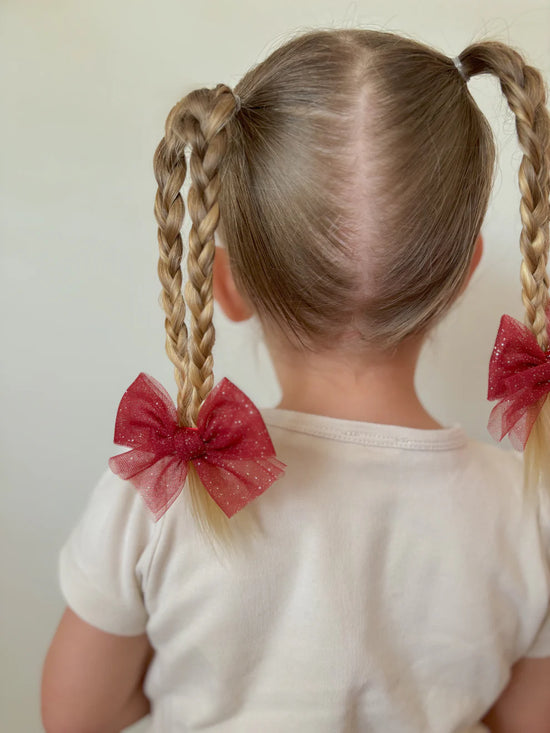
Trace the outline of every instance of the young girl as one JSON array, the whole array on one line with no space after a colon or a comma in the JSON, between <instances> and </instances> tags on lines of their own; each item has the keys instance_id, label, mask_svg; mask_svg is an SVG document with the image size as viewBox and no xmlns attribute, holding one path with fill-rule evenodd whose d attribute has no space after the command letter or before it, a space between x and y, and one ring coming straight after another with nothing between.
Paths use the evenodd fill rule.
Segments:
<instances>
[{"instance_id":1,"label":"young girl","mask_svg":"<svg viewBox=\"0 0 550 733\"><path fill-rule=\"evenodd\" d=\"M123 446L93 491L86 510L60 553L60 581L68 605L44 663L41 712L47 732L116 732L151 712L149 731L244 733L444 732L489 730L537 733L550 730L550 514L548 458L549 368L548 254L550 125L543 78L517 51L499 42L474 43L454 59L422 44L384 31L314 30L292 39L247 73L233 91L225 85L192 91L172 108L154 159L161 279L168 354L176 369L177 404L154 378L141 372L123 396L115 424L115 444ZM415 367L423 341L464 290L482 254L481 230L492 187L496 151L489 126L468 90L469 78L488 73L495 75L514 115L521 149L521 282L525 324L503 314L489 368L489 399L496 399L489 430L499 440L508 433L517 451L469 439L460 425L442 426L421 405L414 388ZM258 409L234 383L213 377L213 295L231 320L258 317L281 385L282 399L278 406ZM187 174L186 149L190 152L188 283L182 296L182 188Z\"/></svg>"}]
</instances>

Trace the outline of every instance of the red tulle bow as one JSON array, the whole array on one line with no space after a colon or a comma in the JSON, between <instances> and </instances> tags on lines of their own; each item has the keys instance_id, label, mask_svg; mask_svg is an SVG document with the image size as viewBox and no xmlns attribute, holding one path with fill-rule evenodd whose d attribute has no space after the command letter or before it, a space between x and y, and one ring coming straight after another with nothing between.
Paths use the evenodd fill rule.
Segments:
<instances>
[{"instance_id":1,"label":"red tulle bow","mask_svg":"<svg viewBox=\"0 0 550 733\"><path fill-rule=\"evenodd\" d=\"M488 395L489 400L500 399L491 412L488 424L488 431L496 441L500 441L507 433L514 448L520 451L524 449L531 430L550 390L550 352L544 352L528 327L508 315L502 315L500 324L490 361Z\"/></svg>"},{"instance_id":2,"label":"red tulle bow","mask_svg":"<svg viewBox=\"0 0 550 733\"><path fill-rule=\"evenodd\" d=\"M128 479L139 491L156 521L166 512L182 490L188 471L188 461L192 462L205 488L229 518L263 492L283 473L286 465L276 458L273 445L261 415L251 400L227 378L223 378L211 391L199 410L196 428L178 426L176 408L168 393L158 381L142 372L124 393L118 409L115 427L114 442L119 445L131 446L131 450L110 458L109 465L112 471L124 479Z\"/></svg>"}]
</instances>

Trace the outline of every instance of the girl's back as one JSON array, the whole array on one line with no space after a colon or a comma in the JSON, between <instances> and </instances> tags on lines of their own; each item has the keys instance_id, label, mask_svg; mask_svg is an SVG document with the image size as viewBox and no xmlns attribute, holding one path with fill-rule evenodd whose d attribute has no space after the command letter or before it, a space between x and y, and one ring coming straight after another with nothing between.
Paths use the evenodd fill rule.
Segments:
<instances>
[{"instance_id":1,"label":"girl's back","mask_svg":"<svg viewBox=\"0 0 550 733\"><path fill-rule=\"evenodd\" d=\"M536 501L528 501L522 489L522 467L519 455L468 439L460 425L433 431L353 421L269 408L261 410L278 455L288 466L284 476L249 507L262 532L224 563L198 532L183 494L154 527L136 489L108 471L96 488L86 513L61 555L61 578L65 599L89 622L114 633L147 633L156 652L146 679L145 693L153 701L151 731L281 732L388 731L471 731L505 686L511 665L520 657L550 655L548 546L550 514L546 501L540 526ZM101 578L102 605L84 582L83 578Z\"/></svg>"}]
</instances>

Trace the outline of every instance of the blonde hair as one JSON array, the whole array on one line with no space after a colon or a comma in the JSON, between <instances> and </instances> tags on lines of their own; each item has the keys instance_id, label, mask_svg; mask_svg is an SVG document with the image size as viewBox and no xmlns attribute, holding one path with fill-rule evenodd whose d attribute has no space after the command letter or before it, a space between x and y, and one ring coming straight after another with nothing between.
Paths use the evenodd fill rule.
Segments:
<instances>
[{"instance_id":1,"label":"blonde hair","mask_svg":"<svg viewBox=\"0 0 550 733\"><path fill-rule=\"evenodd\" d=\"M493 186L495 147L491 129L451 58L421 43L391 33L364 29L319 29L294 37L245 74L235 88L240 105L227 85L192 91L172 108L153 161L158 188L155 205L160 253L158 272L163 288L167 354L173 363L178 390L177 408L180 425L195 425L200 406L213 387L212 347L214 343L212 279L216 229L225 244L236 285L265 328L296 349L314 351L327 348L392 353L408 339L427 333L442 318L464 285ZM544 351L548 348L547 324L550 125L543 77L514 49L495 40L470 44L459 56L466 77L494 73L513 112L523 157L518 175L521 193L521 281L526 323ZM227 536L227 518L211 499L192 470L189 483L196 518L212 536ZM549 404L547 400L525 450L526 482L536 483L549 446ZM180 191L187 172L185 152L189 148L191 181L187 206L192 222L187 260L188 276L184 299L181 292L182 226L185 208ZM190 312L190 330L185 326L186 304Z\"/></svg>"}]
</instances>

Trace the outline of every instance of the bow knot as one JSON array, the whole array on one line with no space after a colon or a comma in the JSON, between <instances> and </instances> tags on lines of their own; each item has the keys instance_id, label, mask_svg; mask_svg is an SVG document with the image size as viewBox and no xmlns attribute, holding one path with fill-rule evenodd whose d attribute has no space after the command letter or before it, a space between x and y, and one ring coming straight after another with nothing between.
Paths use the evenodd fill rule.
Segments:
<instances>
[{"instance_id":1,"label":"bow knot","mask_svg":"<svg viewBox=\"0 0 550 733\"><path fill-rule=\"evenodd\" d=\"M177 429L173 439L175 453L186 461L192 460L206 455L207 446L200 436L197 428L182 426Z\"/></svg>"},{"instance_id":2,"label":"bow knot","mask_svg":"<svg viewBox=\"0 0 550 733\"><path fill-rule=\"evenodd\" d=\"M196 427L178 426L176 408L166 390L157 380L142 372L126 391L120 402L116 418L114 443L129 446L131 450L108 459L111 470L125 480L129 480L140 492L145 503L157 521L175 500L183 488L188 472L188 464L191 460L205 489L229 518L263 492L283 473L286 465L277 458L266 426L260 413L250 399L227 378L222 379L211 391L199 410Z\"/></svg>"}]
</instances>

